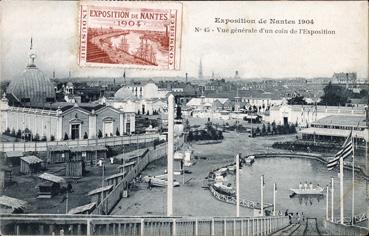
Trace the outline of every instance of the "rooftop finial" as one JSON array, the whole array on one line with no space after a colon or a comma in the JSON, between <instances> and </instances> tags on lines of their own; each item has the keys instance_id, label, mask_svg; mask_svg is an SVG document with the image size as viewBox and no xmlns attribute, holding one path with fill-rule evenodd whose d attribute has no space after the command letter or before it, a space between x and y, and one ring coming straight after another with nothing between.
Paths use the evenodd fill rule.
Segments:
<instances>
[{"instance_id":1,"label":"rooftop finial","mask_svg":"<svg viewBox=\"0 0 369 236\"><path fill-rule=\"evenodd\" d=\"M37 56L34 50L33 49L33 40L31 36L30 45L29 60L28 67L36 67L35 63L34 63Z\"/></svg>"}]
</instances>

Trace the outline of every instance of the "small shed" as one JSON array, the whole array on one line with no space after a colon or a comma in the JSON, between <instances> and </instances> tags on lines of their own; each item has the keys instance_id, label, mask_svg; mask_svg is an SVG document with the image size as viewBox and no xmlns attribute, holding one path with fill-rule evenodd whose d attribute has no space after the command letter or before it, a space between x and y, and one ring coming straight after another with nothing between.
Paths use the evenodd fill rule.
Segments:
<instances>
[{"instance_id":1,"label":"small shed","mask_svg":"<svg viewBox=\"0 0 369 236\"><path fill-rule=\"evenodd\" d=\"M73 208L68 211L68 214L89 214L93 212L93 211L96 207L96 202L94 202L74 208Z\"/></svg>"},{"instance_id":2,"label":"small shed","mask_svg":"<svg viewBox=\"0 0 369 236\"><path fill-rule=\"evenodd\" d=\"M71 147L70 150L71 154L71 158L75 160L83 160L86 164L87 165L96 165L98 159L105 159L107 155L107 148L104 146L95 145L97 146L85 146Z\"/></svg>"},{"instance_id":3,"label":"small shed","mask_svg":"<svg viewBox=\"0 0 369 236\"><path fill-rule=\"evenodd\" d=\"M107 177L106 179L105 177L105 180L109 186L110 185L116 186L124 177L125 173L118 173Z\"/></svg>"},{"instance_id":4,"label":"small shed","mask_svg":"<svg viewBox=\"0 0 369 236\"><path fill-rule=\"evenodd\" d=\"M48 146L47 151L47 162L50 163L62 163L69 159L70 154L70 150L68 146L66 145L59 145L57 146Z\"/></svg>"},{"instance_id":5,"label":"small shed","mask_svg":"<svg viewBox=\"0 0 369 236\"><path fill-rule=\"evenodd\" d=\"M66 164L66 170L65 175L71 177L80 177L84 175L85 173L85 162L83 161L67 161Z\"/></svg>"},{"instance_id":6,"label":"small shed","mask_svg":"<svg viewBox=\"0 0 369 236\"><path fill-rule=\"evenodd\" d=\"M19 158L21 159L20 168L20 172L24 174L30 174L39 172L42 168L42 163L43 161L39 158L35 156L26 156Z\"/></svg>"},{"instance_id":7,"label":"small shed","mask_svg":"<svg viewBox=\"0 0 369 236\"><path fill-rule=\"evenodd\" d=\"M16 198L10 197L4 195L0 197L0 213L6 214L7 213L24 213L27 205L28 204L27 202Z\"/></svg>"},{"instance_id":8,"label":"small shed","mask_svg":"<svg viewBox=\"0 0 369 236\"><path fill-rule=\"evenodd\" d=\"M0 189L2 189L7 186L12 182L12 170L9 168L5 166L1 166L3 167L0 167Z\"/></svg>"},{"instance_id":9,"label":"small shed","mask_svg":"<svg viewBox=\"0 0 369 236\"><path fill-rule=\"evenodd\" d=\"M88 197L89 195L91 198L91 202L93 202L100 203L102 198L103 200L111 191L113 187L113 185L109 185L107 186L101 187L93 190L88 193Z\"/></svg>"},{"instance_id":10,"label":"small shed","mask_svg":"<svg viewBox=\"0 0 369 236\"><path fill-rule=\"evenodd\" d=\"M15 166L19 166L20 164L20 158L24 156L24 153L20 151L7 151L9 152L5 152L4 159L5 157L5 164Z\"/></svg>"},{"instance_id":11,"label":"small shed","mask_svg":"<svg viewBox=\"0 0 369 236\"><path fill-rule=\"evenodd\" d=\"M39 178L43 180L43 182L38 185L39 189L38 197L36 198L51 198L59 193L61 185L66 183L65 179L61 177L52 174L46 173L39 175Z\"/></svg>"}]
</instances>

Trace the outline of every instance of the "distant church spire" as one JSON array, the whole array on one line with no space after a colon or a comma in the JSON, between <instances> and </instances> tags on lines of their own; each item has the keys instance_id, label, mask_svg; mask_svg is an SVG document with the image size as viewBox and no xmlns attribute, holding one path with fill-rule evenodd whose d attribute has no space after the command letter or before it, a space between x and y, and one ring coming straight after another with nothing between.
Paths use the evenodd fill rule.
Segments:
<instances>
[{"instance_id":1,"label":"distant church spire","mask_svg":"<svg viewBox=\"0 0 369 236\"><path fill-rule=\"evenodd\" d=\"M199 67L199 71L198 75L199 79L203 79L203 72L202 63L202 59L200 59Z\"/></svg>"}]
</instances>

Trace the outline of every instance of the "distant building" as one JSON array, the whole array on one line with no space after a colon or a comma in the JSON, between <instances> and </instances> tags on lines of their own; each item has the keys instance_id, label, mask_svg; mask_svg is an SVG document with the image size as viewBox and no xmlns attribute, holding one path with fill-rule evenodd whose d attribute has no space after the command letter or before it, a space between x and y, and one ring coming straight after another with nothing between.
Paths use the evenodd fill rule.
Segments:
<instances>
[{"instance_id":1,"label":"distant building","mask_svg":"<svg viewBox=\"0 0 369 236\"><path fill-rule=\"evenodd\" d=\"M348 136L352 129L353 133L353 137L354 137L360 140L368 140L368 127L366 123L366 116L338 115L331 115L313 122L309 128L301 130L301 134L303 139L310 140L337 141L344 141Z\"/></svg>"},{"instance_id":2,"label":"distant building","mask_svg":"<svg viewBox=\"0 0 369 236\"><path fill-rule=\"evenodd\" d=\"M277 124L281 124L290 123L297 124L301 127L309 127L314 122L325 117L336 115L359 116L365 116L365 111L364 107L351 107L329 106L301 105L290 105L284 104L280 106L275 106L270 108L269 113L264 115L263 119L268 122L276 122Z\"/></svg>"},{"instance_id":3,"label":"distant building","mask_svg":"<svg viewBox=\"0 0 369 236\"><path fill-rule=\"evenodd\" d=\"M106 104L120 110L119 111L139 114L150 115L156 114L166 109L166 97L169 91L159 89L158 86L151 82L144 85L137 90L137 87L128 86L124 86L117 91L114 95L114 97L100 99L100 104ZM136 92L139 91L139 93Z\"/></svg>"},{"instance_id":4,"label":"distant building","mask_svg":"<svg viewBox=\"0 0 369 236\"><path fill-rule=\"evenodd\" d=\"M342 72L340 73L334 73L331 80L333 84L345 84L347 87L350 84L356 84L357 76L357 74L353 72L347 73Z\"/></svg>"},{"instance_id":5,"label":"distant building","mask_svg":"<svg viewBox=\"0 0 369 236\"><path fill-rule=\"evenodd\" d=\"M186 105L187 107L196 111L205 111L203 112L210 111L215 111L228 110L228 111L232 110L233 103L227 98L208 98L204 96L199 97L201 98L192 98Z\"/></svg>"}]
</instances>

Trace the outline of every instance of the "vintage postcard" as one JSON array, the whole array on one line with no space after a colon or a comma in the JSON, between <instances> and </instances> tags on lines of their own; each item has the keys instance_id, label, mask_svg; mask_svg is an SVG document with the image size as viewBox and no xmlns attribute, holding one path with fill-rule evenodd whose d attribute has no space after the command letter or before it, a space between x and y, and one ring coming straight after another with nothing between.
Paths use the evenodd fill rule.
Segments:
<instances>
[{"instance_id":1,"label":"vintage postcard","mask_svg":"<svg viewBox=\"0 0 369 236\"><path fill-rule=\"evenodd\" d=\"M368 235L369 190L368 127L369 123L368 100L368 1L362 1L128 1L5 1L0 2L0 235L73 235L176 236L347 235Z\"/></svg>"},{"instance_id":2,"label":"vintage postcard","mask_svg":"<svg viewBox=\"0 0 369 236\"><path fill-rule=\"evenodd\" d=\"M113 67L154 69L169 70L178 70L180 63L180 54L182 14L182 3L161 3L147 2L143 4L137 3L102 3L89 1L81 2L80 9L80 33L79 64L82 66L90 66Z\"/></svg>"}]
</instances>

